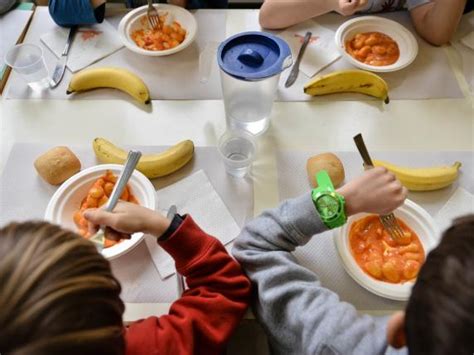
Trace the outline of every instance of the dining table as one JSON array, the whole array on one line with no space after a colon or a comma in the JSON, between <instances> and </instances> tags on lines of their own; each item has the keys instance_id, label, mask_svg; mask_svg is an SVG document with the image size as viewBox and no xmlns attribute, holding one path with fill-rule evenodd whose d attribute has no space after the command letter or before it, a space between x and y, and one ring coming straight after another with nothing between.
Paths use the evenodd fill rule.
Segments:
<instances>
[{"instance_id":1,"label":"dining table","mask_svg":"<svg viewBox=\"0 0 474 355\"><path fill-rule=\"evenodd\" d=\"M331 96L310 100L275 100L271 114L269 130L257 138L258 150L250 175L252 193L244 196L227 196L216 185L232 184L235 178L215 172L224 170L222 162L211 152L202 165L228 207L232 199L250 198L247 204L234 204L230 211L240 227L266 209L277 206L281 201L310 190L305 178L305 161L311 155L322 152L335 152L346 163L347 177L356 176L364 170L352 139L361 132L372 154L408 165L427 166L462 159L465 167L459 185L474 194L474 117L472 79L465 72L472 74L473 53L469 64L453 44L429 49L444 59L444 69L456 87L456 92L421 98L394 98L387 104L361 95L338 99ZM184 98L166 99L154 98L148 108L122 96L89 97L84 99L37 97L20 98L9 93L19 78L12 74L0 102L0 176L13 176L24 165L32 165L31 159L49 147L68 145L86 153L95 137L105 137L116 145L151 148L170 146L188 138L193 141L198 153L215 150L220 136L226 131L226 115L223 100L219 98ZM126 306L124 321L129 322L152 315L160 316L167 313L171 304L177 297L174 279L161 279L150 258L145 245L141 245L128 254L112 261L112 268L124 287L122 296ZM322 283L340 294L342 300L353 303L359 312L375 315L387 315L404 308L405 303L381 298L362 288L346 274L329 235L323 236L328 240L319 246L317 242L301 248L297 258L309 268L322 274ZM229 345L229 354L267 353L263 332L249 311ZM246 9L217 10L225 16L225 28L215 28L225 38L249 29L258 29L258 10ZM454 188L434 195L413 194L412 198L434 216L454 192ZM0 215L8 210L11 202L6 200L6 190L22 190L20 177L16 186L5 186L0 192ZM18 211L26 204L34 204L34 197L19 192ZM168 80L166 86L187 87L186 79L180 77L173 83ZM48 50L30 30L23 42L36 42ZM429 85L449 85L434 78ZM323 258L321 269L314 261ZM51 71L55 63L47 61L47 65ZM40 212L39 206L32 217L37 218ZM38 6L35 14L47 9ZM282 81L289 74L288 70L282 74ZM114 11L108 11L107 16L116 15ZM26 211L21 217L30 218Z\"/></svg>"}]
</instances>

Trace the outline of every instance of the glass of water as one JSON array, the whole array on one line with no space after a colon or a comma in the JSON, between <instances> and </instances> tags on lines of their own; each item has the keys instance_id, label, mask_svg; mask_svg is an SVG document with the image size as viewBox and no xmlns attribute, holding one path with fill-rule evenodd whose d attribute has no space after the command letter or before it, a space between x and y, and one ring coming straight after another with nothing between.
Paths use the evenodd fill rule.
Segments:
<instances>
[{"instance_id":1,"label":"glass of water","mask_svg":"<svg viewBox=\"0 0 474 355\"><path fill-rule=\"evenodd\" d=\"M224 133L219 140L218 145L218 149L223 161L228 174L235 177L243 177L249 173L252 164L255 158L257 148L255 140L253 135L243 130L231 130Z\"/></svg>"},{"instance_id":2,"label":"glass of water","mask_svg":"<svg viewBox=\"0 0 474 355\"><path fill-rule=\"evenodd\" d=\"M10 49L5 56L5 62L16 72L21 75L33 90L42 90L49 87L49 74L44 61L43 52L42 48L40 46L33 44L18 44Z\"/></svg>"}]
</instances>

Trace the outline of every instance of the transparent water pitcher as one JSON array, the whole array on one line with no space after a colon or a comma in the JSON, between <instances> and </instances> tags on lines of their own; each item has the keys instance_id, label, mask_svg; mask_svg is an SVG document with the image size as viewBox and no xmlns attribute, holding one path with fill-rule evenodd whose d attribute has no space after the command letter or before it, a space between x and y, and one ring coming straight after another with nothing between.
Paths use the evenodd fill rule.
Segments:
<instances>
[{"instance_id":1,"label":"transparent water pitcher","mask_svg":"<svg viewBox=\"0 0 474 355\"><path fill-rule=\"evenodd\" d=\"M221 71L221 80L227 123L230 129L243 129L255 135L259 135L266 131L269 125L270 116L281 72L292 64L291 50L285 41L271 34L263 32L244 32L231 37L221 43L217 51L218 61Z\"/></svg>"}]
</instances>

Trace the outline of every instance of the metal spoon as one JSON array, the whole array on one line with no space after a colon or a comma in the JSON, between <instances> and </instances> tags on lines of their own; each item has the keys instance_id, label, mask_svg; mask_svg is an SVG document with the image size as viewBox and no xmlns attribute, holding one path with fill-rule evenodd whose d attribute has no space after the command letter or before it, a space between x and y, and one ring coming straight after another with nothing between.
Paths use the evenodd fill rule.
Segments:
<instances>
[{"instance_id":1,"label":"metal spoon","mask_svg":"<svg viewBox=\"0 0 474 355\"><path fill-rule=\"evenodd\" d=\"M108 212L112 212L119 200L142 154L141 152L137 151L130 151L123 169L105 206L104 210ZM105 226L101 225L98 231L90 239L96 246L99 252L103 251L105 239Z\"/></svg>"}]
</instances>

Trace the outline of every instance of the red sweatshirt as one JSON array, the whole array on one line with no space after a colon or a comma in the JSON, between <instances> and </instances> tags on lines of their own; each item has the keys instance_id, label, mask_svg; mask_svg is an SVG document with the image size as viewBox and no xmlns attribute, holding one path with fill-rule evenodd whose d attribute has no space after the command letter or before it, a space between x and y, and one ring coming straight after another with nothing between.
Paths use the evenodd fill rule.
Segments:
<instances>
[{"instance_id":1,"label":"red sweatshirt","mask_svg":"<svg viewBox=\"0 0 474 355\"><path fill-rule=\"evenodd\" d=\"M163 354L178 355L185 354L210 355L223 353L227 342L232 333L239 323L248 305L250 298L250 282L244 275L238 263L230 257L221 243L201 230L189 215L184 220L169 239L158 242L175 260L177 271L183 275L189 288L184 293L181 298L172 304L169 314L161 317L151 317L131 324L126 333L126 355L142 355Z\"/></svg>"}]
</instances>

